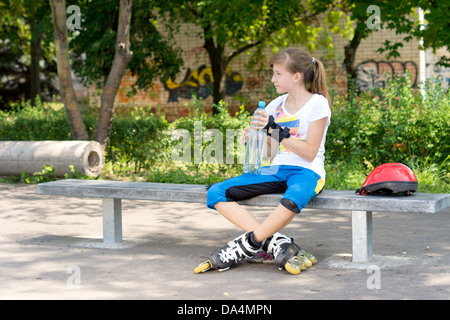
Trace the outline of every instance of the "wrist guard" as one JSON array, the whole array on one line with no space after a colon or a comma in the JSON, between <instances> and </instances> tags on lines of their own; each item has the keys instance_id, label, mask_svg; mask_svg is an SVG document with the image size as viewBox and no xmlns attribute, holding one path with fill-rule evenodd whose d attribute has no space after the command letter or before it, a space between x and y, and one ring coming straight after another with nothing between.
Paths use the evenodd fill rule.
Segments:
<instances>
[{"instance_id":1,"label":"wrist guard","mask_svg":"<svg viewBox=\"0 0 450 320\"><path fill-rule=\"evenodd\" d=\"M280 143L283 139L291 137L290 136L290 129L287 127L282 127L278 124L275 122L274 117L270 114L268 124L263 128L263 130L267 130L267 135L271 136L271 137L276 139L278 138L278 142ZM269 128L273 128L272 133L269 133ZM273 135L275 129L277 133L278 131L278 136L275 133L274 137Z\"/></svg>"}]
</instances>

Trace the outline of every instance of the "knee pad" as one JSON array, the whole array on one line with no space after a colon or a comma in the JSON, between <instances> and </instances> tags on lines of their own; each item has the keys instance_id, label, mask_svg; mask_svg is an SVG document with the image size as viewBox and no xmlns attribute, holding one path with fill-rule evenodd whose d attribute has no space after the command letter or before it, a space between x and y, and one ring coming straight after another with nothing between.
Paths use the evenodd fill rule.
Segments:
<instances>
[{"instance_id":1,"label":"knee pad","mask_svg":"<svg viewBox=\"0 0 450 320\"><path fill-rule=\"evenodd\" d=\"M281 204L289 210L297 214L300 213L300 209L298 207L296 203L288 199L282 198L280 202Z\"/></svg>"}]
</instances>

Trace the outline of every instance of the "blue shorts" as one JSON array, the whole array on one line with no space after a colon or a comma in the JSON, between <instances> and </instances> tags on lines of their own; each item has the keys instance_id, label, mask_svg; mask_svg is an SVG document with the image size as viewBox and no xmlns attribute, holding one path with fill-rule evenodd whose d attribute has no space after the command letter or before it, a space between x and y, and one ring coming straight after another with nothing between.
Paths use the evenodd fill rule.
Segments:
<instances>
[{"instance_id":1,"label":"blue shorts","mask_svg":"<svg viewBox=\"0 0 450 320\"><path fill-rule=\"evenodd\" d=\"M280 203L293 212L298 213L306 206L308 202L322 190L324 186L324 182L319 175L309 169L298 166L282 165L278 166L266 166L261 168L261 173L257 174L247 173L212 185L209 189L207 196L207 206L212 209L215 209L215 205L220 202L239 201L248 199L259 195L273 193L284 193Z\"/></svg>"}]
</instances>

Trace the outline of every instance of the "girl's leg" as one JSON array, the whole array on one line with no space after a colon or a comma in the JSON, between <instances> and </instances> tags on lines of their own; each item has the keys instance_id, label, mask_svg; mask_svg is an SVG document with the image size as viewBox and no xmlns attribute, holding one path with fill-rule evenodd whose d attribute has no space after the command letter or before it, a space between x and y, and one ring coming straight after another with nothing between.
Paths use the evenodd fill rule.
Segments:
<instances>
[{"instance_id":1,"label":"girl's leg","mask_svg":"<svg viewBox=\"0 0 450 320\"><path fill-rule=\"evenodd\" d=\"M254 236L256 241L260 242L264 240L282 229L288 225L294 218L297 214L280 204L257 228L253 230L254 232Z\"/></svg>"},{"instance_id":2,"label":"girl's leg","mask_svg":"<svg viewBox=\"0 0 450 320\"><path fill-rule=\"evenodd\" d=\"M223 247L213 252L208 262L207 266L221 270L226 270L232 266L240 263L246 258L256 255L257 251L265 246L263 250L273 255L276 265L281 268L286 268L290 273L299 274L301 266L295 261L290 261L300 252L300 247L287 237L276 233L290 223L293 219L314 195L314 191L317 185L315 174L311 171L315 175L307 174L298 176L294 179L280 180L274 177L254 177L245 175L214 185L209 189L207 203L209 207L218 211L231 222L246 232ZM261 223L248 211L235 202L244 199L261 194L275 192L279 190L286 191L279 206ZM310 183L304 184L305 177ZM298 180L294 184L292 180ZM263 243L265 239L270 239Z\"/></svg>"},{"instance_id":3,"label":"girl's leg","mask_svg":"<svg viewBox=\"0 0 450 320\"><path fill-rule=\"evenodd\" d=\"M216 210L224 216L228 220L235 225L246 232L250 231L254 231L255 229L259 227L260 223L250 212L236 202L220 202L215 205Z\"/></svg>"},{"instance_id":4,"label":"girl's leg","mask_svg":"<svg viewBox=\"0 0 450 320\"><path fill-rule=\"evenodd\" d=\"M247 210L235 202L226 202L222 200L214 205L215 209L231 222L246 232L253 231L254 235L256 241L260 242L264 240L288 225L293 219L310 200L313 197L323 188L323 180L311 170L307 169L300 170L295 167L295 174L290 175L285 186L281 181L270 178L266 176L265 178L256 176L251 179L268 179L265 181L259 181L254 186L256 187L250 189L248 185L233 187L238 189L239 193L246 191L248 197L251 193L262 194L258 192L266 187L283 189L287 185L288 187L283 197L280 205L264 220L262 224ZM253 176L244 176L241 182L246 183Z\"/></svg>"},{"instance_id":5,"label":"girl's leg","mask_svg":"<svg viewBox=\"0 0 450 320\"><path fill-rule=\"evenodd\" d=\"M273 193L284 193L286 189L286 182L280 180L271 173L279 170L275 167L263 167L261 170L262 174L257 175L251 174L246 174L223 181L223 182L212 185L209 189L207 197L207 206L218 211L227 219L238 227L245 231L254 231L261 223L248 211L243 207L239 205L236 201L248 199L262 194Z\"/></svg>"},{"instance_id":6,"label":"girl's leg","mask_svg":"<svg viewBox=\"0 0 450 320\"><path fill-rule=\"evenodd\" d=\"M254 235L256 241L261 242L273 234L279 231L286 226L292 221L296 214L286 208L281 204L261 223L247 210L235 202L218 202L215 207L219 213L220 213L228 220L246 232L253 231Z\"/></svg>"},{"instance_id":7,"label":"girl's leg","mask_svg":"<svg viewBox=\"0 0 450 320\"><path fill-rule=\"evenodd\" d=\"M261 174L257 175L249 173L225 180L225 181L211 185L208 191L207 198L207 206L212 209L216 209L216 204L223 202L234 202L248 199L262 194L275 193L284 193L286 190L286 182L277 178L276 176L270 173L276 172L277 165L273 167L261 167Z\"/></svg>"}]
</instances>

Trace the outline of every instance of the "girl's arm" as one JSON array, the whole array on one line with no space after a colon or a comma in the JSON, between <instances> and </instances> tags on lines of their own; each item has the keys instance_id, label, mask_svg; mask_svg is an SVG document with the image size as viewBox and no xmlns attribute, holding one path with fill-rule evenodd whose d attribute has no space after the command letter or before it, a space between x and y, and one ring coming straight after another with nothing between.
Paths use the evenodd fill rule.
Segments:
<instances>
[{"instance_id":1,"label":"girl's arm","mask_svg":"<svg viewBox=\"0 0 450 320\"><path fill-rule=\"evenodd\" d=\"M324 116L324 118L311 122L308 129L306 141L289 138L281 140L281 144L307 161L312 162L316 156L321 143L328 118ZM265 127L269 120L269 115L262 110L258 110L257 113L261 115L252 117L252 124L254 124L256 128L261 129ZM269 157L276 152L279 143L271 137L268 137L267 142L267 147L266 152ZM269 128L269 133L272 133L272 128Z\"/></svg>"},{"instance_id":2,"label":"girl's arm","mask_svg":"<svg viewBox=\"0 0 450 320\"><path fill-rule=\"evenodd\" d=\"M312 162L316 156L320 146L327 121L327 117L311 122L308 129L307 136L306 140L304 141L290 138L281 140L281 144L296 154L300 156L308 162Z\"/></svg>"}]
</instances>

